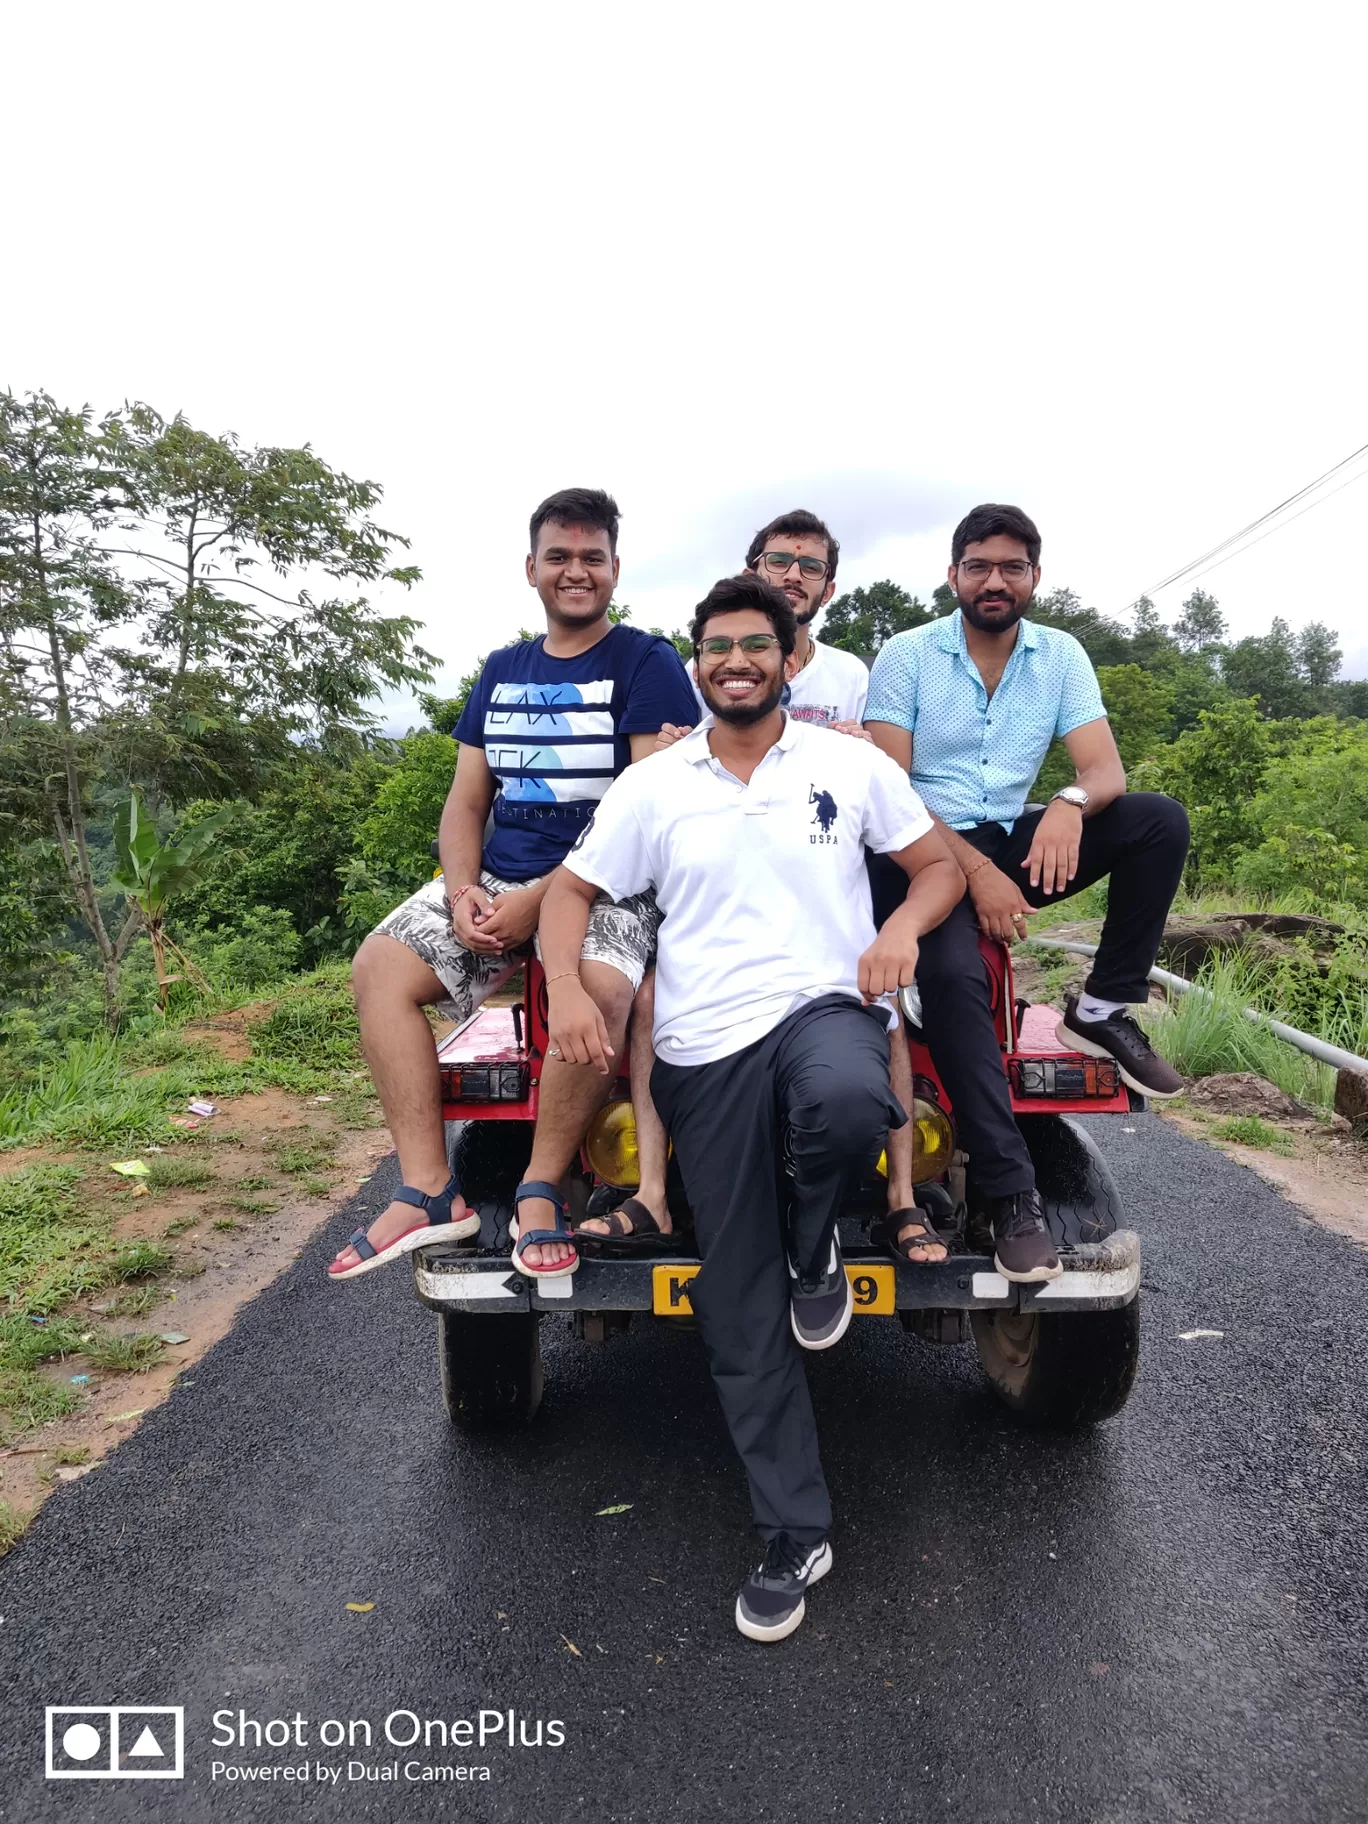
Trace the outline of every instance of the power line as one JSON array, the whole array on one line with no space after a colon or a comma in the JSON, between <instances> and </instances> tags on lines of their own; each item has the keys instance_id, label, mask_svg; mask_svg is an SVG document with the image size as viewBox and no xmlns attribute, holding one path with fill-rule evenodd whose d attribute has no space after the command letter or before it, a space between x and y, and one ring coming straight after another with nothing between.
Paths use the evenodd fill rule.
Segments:
<instances>
[{"instance_id":1,"label":"power line","mask_svg":"<svg viewBox=\"0 0 1368 1824\"><path fill-rule=\"evenodd\" d=\"M1368 466L1316 499L1311 501L1297 512L1278 524L1272 526L1238 550L1231 551L1197 573L1193 581L1237 557L1313 509L1339 492L1368 475Z\"/></svg>"},{"instance_id":2,"label":"power line","mask_svg":"<svg viewBox=\"0 0 1368 1824\"><path fill-rule=\"evenodd\" d=\"M1185 578L1205 565L1216 566L1211 560L1221 558L1223 553L1233 556L1238 554L1231 549L1284 511L1314 492L1326 482L1360 457L1368 453L1368 444L1365 444L1312 481L1241 529L1143 592L1143 597L1151 597ZM1321 500L1314 500L1301 511L1306 512L1313 506L1321 504ZM1281 524L1287 524L1302 515L1298 512ZM1320 498L1327 499L1340 490L1336 488ZM1281 525L1270 527L1266 537L1273 531L1281 529ZM1137 598L1129 606L1128 611L1142 598ZM1356 474L1349 481L1360 479Z\"/></svg>"}]
</instances>

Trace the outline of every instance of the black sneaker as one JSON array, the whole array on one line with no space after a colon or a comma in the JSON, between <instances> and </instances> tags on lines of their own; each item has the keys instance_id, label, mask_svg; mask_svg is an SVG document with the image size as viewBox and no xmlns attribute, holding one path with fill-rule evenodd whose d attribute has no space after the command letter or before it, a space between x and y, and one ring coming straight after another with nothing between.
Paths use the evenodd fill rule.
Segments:
<instances>
[{"instance_id":1,"label":"black sneaker","mask_svg":"<svg viewBox=\"0 0 1368 1824\"><path fill-rule=\"evenodd\" d=\"M809 1350L823 1350L837 1343L847 1330L853 1313L853 1290L844 1268L839 1242L833 1232L825 1270L819 1275L799 1275L790 1258L791 1296L791 1322L794 1335L801 1346Z\"/></svg>"},{"instance_id":2,"label":"black sneaker","mask_svg":"<svg viewBox=\"0 0 1368 1824\"><path fill-rule=\"evenodd\" d=\"M1180 1095L1185 1087L1183 1078L1154 1051L1142 1029L1132 1015L1126 1012L1115 1013L1104 1020L1086 1020L1077 1015L1077 997L1069 996L1066 1001L1064 1017L1056 1027L1056 1037L1062 1045L1092 1056L1113 1059L1117 1064L1123 1081L1138 1094L1165 1099Z\"/></svg>"},{"instance_id":3,"label":"black sneaker","mask_svg":"<svg viewBox=\"0 0 1368 1824\"><path fill-rule=\"evenodd\" d=\"M1038 1193L1033 1190L986 1201L985 1213L991 1223L995 1246L994 1265L1002 1276L1015 1283L1034 1283L1052 1280L1060 1275L1062 1267L1042 1212Z\"/></svg>"},{"instance_id":4,"label":"black sneaker","mask_svg":"<svg viewBox=\"0 0 1368 1824\"><path fill-rule=\"evenodd\" d=\"M812 1546L801 1545L783 1533L769 1543L763 1560L747 1580L738 1596L735 1613L736 1625L750 1640L777 1641L794 1632L804 1619L806 1590L830 1571L833 1560L829 1542L825 1539Z\"/></svg>"}]
</instances>

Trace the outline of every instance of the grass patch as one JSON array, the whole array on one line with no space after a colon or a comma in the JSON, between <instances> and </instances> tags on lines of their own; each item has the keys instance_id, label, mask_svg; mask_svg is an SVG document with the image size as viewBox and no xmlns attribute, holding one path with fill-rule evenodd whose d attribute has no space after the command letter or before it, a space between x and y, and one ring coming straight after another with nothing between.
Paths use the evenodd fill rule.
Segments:
<instances>
[{"instance_id":1,"label":"grass patch","mask_svg":"<svg viewBox=\"0 0 1368 1824\"><path fill-rule=\"evenodd\" d=\"M83 1336L89 1334L81 1321L69 1318L52 1319L41 1325L35 1324L27 1314L0 1317L0 1371L26 1370L48 1361L57 1360L81 1350Z\"/></svg>"},{"instance_id":2,"label":"grass patch","mask_svg":"<svg viewBox=\"0 0 1368 1824\"><path fill-rule=\"evenodd\" d=\"M354 1072L362 1060L357 1020L345 965L322 969L284 994L267 1016L248 1025L253 1058L273 1064L279 1086L318 1094L332 1088L337 1074Z\"/></svg>"},{"instance_id":3,"label":"grass patch","mask_svg":"<svg viewBox=\"0 0 1368 1824\"><path fill-rule=\"evenodd\" d=\"M215 1219L212 1226L217 1231L226 1232L240 1230L244 1225L234 1218L228 1217Z\"/></svg>"},{"instance_id":4,"label":"grass patch","mask_svg":"<svg viewBox=\"0 0 1368 1824\"><path fill-rule=\"evenodd\" d=\"M60 1466L78 1466L86 1464L91 1458L90 1448L83 1446L60 1446L54 1450L54 1462Z\"/></svg>"},{"instance_id":5,"label":"grass patch","mask_svg":"<svg viewBox=\"0 0 1368 1824\"><path fill-rule=\"evenodd\" d=\"M26 1529L33 1516L31 1512L18 1509L8 1502L0 1499L0 1555L7 1553Z\"/></svg>"},{"instance_id":6,"label":"grass patch","mask_svg":"<svg viewBox=\"0 0 1368 1824\"><path fill-rule=\"evenodd\" d=\"M321 1197L329 1194L332 1188L330 1181L317 1177L311 1176L301 1179L299 1187L304 1194L311 1197Z\"/></svg>"},{"instance_id":7,"label":"grass patch","mask_svg":"<svg viewBox=\"0 0 1368 1824\"><path fill-rule=\"evenodd\" d=\"M311 1172L334 1157L335 1149L331 1139L317 1135L306 1129L299 1133L288 1133L267 1143L269 1150L274 1154L279 1170L288 1175L298 1175Z\"/></svg>"},{"instance_id":8,"label":"grass patch","mask_svg":"<svg viewBox=\"0 0 1368 1824\"><path fill-rule=\"evenodd\" d=\"M249 1175L237 1180L235 1189L240 1193L249 1193L253 1191L272 1188L275 1179L269 1175Z\"/></svg>"},{"instance_id":9,"label":"grass patch","mask_svg":"<svg viewBox=\"0 0 1368 1824\"><path fill-rule=\"evenodd\" d=\"M76 1190L83 1178L79 1167L41 1163L0 1178L0 1302L28 1314L46 1316L79 1295L106 1282L108 1270L105 1256L109 1238L109 1219L97 1220L79 1207Z\"/></svg>"},{"instance_id":10,"label":"grass patch","mask_svg":"<svg viewBox=\"0 0 1368 1824\"><path fill-rule=\"evenodd\" d=\"M150 1332L130 1335L105 1335L94 1338L86 1347L85 1353L94 1366L105 1372L116 1373L143 1372L156 1365L164 1355L165 1347L160 1338Z\"/></svg>"},{"instance_id":11,"label":"grass patch","mask_svg":"<svg viewBox=\"0 0 1368 1824\"><path fill-rule=\"evenodd\" d=\"M1233 1116L1216 1121L1208 1130L1213 1138L1235 1142L1250 1147L1290 1156L1294 1150L1290 1137L1257 1116Z\"/></svg>"},{"instance_id":12,"label":"grass patch","mask_svg":"<svg viewBox=\"0 0 1368 1824\"><path fill-rule=\"evenodd\" d=\"M135 1240L118 1249L111 1258L109 1265L113 1278L123 1282L163 1272L173 1264L175 1257L170 1249L148 1240Z\"/></svg>"},{"instance_id":13,"label":"grass patch","mask_svg":"<svg viewBox=\"0 0 1368 1824\"><path fill-rule=\"evenodd\" d=\"M235 1197L226 1200L228 1206L250 1216L268 1215L277 1213L280 1207L278 1201L271 1199Z\"/></svg>"},{"instance_id":14,"label":"grass patch","mask_svg":"<svg viewBox=\"0 0 1368 1824\"><path fill-rule=\"evenodd\" d=\"M0 1442L7 1442L15 1436L74 1410L81 1403L74 1389L53 1382L33 1371L4 1371L0 1372Z\"/></svg>"},{"instance_id":15,"label":"grass patch","mask_svg":"<svg viewBox=\"0 0 1368 1824\"><path fill-rule=\"evenodd\" d=\"M1203 968L1196 980L1210 991L1210 999L1191 993L1178 995L1161 1010L1149 1009L1142 1017L1155 1048L1186 1077L1198 1077L1227 1072L1254 1072L1303 1103L1324 1108L1333 1104L1334 1072L1279 1039L1265 1023L1248 1019L1243 1009L1257 1003L1264 982L1250 959L1239 955L1216 955Z\"/></svg>"},{"instance_id":16,"label":"grass patch","mask_svg":"<svg viewBox=\"0 0 1368 1824\"><path fill-rule=\"evenodd\" d=\"M107 1314L120 1318L134 1318L145 1316L167 1297L166 1289L156 1285L144 1285L126 1288L109 1305Z\"/></svg>"},{"instance_id":17,"label":"grass patch","mask_svg":"<svg viewBox=\"0 0 1368 1824\"><path fill-rule=\"evenodd\" d=\"M207 1161L190 1157L171 1155L157 1155L146 1161L148 1172L145 1182L151 1192L176 1188L202 1189L215 1182L215 1171Z\"/></svg>"},{"instance_id":18,"label":"grass patch","mask_svg":"<svg viewBox=\"0 0 1368 1824\"><path fill-rule=\"evenodd\" d=\"M199 1218L195 1216L187 1216L173 1220L167 1224L162 1234L165 1238L170 1239L180 1234L193 1229L198 1226Z\"/></svg>"}]
</instances>

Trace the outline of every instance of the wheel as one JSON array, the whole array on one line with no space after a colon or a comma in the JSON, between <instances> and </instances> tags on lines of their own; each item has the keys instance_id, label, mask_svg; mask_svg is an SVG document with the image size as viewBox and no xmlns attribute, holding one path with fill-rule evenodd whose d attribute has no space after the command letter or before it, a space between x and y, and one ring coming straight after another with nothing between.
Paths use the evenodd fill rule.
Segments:
<instances>
[{"instance_id":1,"label":"wheel","mask_svg":"<svg viewBox=\"0 0 1368 1824\"><path fill-rule=\"evenodd\" d=\"M973 1311L970 1318L981 1366L998 1397L1014 1414L1034 1424L1069 1429L1081 1428L1112 1417L1126 1404L1138 1369L1140 1322L1138 1297L1123 1307L1095 1312L1044 1314L1037 1311Z\"/></svg>"},{"instance_id":2,"label":"wheel","mask_svg":"<svg viewBox=\"0 0 1368 1824\"><path fill-rule=\"evenodd\" d=\"M533 1417L542 1399L543 1383L538 1314L488 1315L441 1311L437 1318L437 1345L443 1404L452 1423L466 1431L527 1422Z\"/></svg>"},{"instance_id":3,"label":"wheel","mask_svg":"<svg viewBox=\"0 0 1368 1824\"><path fill-rule=\"evenodd\" d=\"M508 1230L514 1192L525 1175L531 1155L533 1124L521 1121L472 1121L460 1125L452 1152L452 1167L458 1176L468 1205L480 1212L482 1220L479 1242L483 1248L504 1252L511 1251Z\"/></svg>"},{"instance_id":4,"label":"wheel","mask_svg":"<svg viewBox=\"0 0 1368 1824\"><path fill-rule=\"evenodd\" d=\"M1032 1115L1018 1117L1018 1124L1032 1160L1045 1217L1057 1246L1065 1249L1101 1240L1122 1226L1123 1203L1109 1169L1093 1137L1074 1120L1066 1116Z\"/></svg>"}]
</instances>

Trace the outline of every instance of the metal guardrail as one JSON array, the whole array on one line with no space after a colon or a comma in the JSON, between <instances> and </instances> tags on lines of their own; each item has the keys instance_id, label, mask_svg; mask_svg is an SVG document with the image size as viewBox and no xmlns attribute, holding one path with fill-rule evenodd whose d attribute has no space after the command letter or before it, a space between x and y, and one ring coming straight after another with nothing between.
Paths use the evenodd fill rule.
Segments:
<instances>
[{"instance_id":1,"label":"metal guardrail","mask_svg":"<svg viewBox=\"0 0 1368 1824\"><path fill-rule=\"evenodd\" d=\"M1254 1023L1266 1025L1276 1036L1310 1056L1336 1069L1368 1076L1368 1061L1275 1019L1256 1009L1246 1008L1241 1011ZM1210 990L1157 966L1149 970L1149 979L1181 993L1195 993L1204 998L1213 999ZM1029 943L1094 957L1098 947L1081 941L1030 936Z\"/></svg>"}]
</instances>

